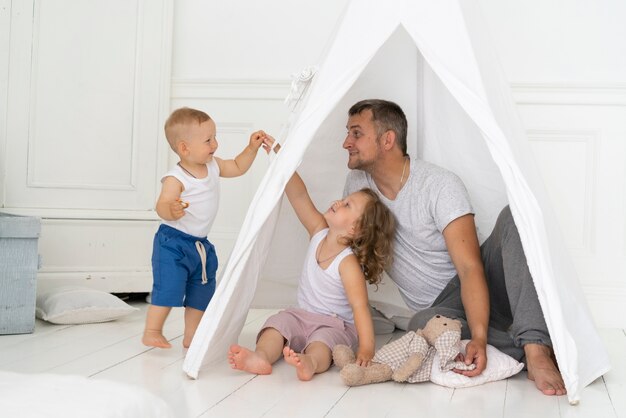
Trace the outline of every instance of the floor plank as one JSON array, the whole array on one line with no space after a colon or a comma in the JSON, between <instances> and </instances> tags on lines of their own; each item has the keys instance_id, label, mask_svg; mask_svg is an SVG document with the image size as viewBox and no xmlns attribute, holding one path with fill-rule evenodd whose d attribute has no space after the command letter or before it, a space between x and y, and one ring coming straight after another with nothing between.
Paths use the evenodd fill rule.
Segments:
<instances>
[{"instance_id":1,"label":"floor plank","mask_svg":"<svg viewBox=\"0 0 626 418\"><path fill-rule=\"evenodd\" d=\"M303 416L322 416L325 409L324 402L330 402L329 408L334 403L332 394L337 389L332 389L328 377L324 374L316 377L310 382L300 382L295 375L295 370L280 359L274 366L272 375L263 376L253 376L245 372L231 369L232 374L248 377L246 383L205 412L203 416L225 416L237 410L237 416L245 416L253 411L256 416L292 416L293 408L305 405L302 409ZM239 340L239 344L253 350L257 334L266 318L264 317L256 321L247 323L242 332ZM312 407L305 407L309 401ZM336 385L341 391L345 389ZM305 395L305 399L300 398Z\"/></svg>"},{"instance_id":2,"label":"floor plank","mask_svg":"<svg viewBox=\"0 0 626 418\"><path fill-rule=\"evenodd\" d=\"M612 369L604 375L602 379L606 387L607 394L615 411L615 416L626 418L626 358L624 354L626 353L626 332L622 329L602 329L598 331L605 342L611 363Z\"/></svg>"},{"instance_id":3,"label":"floor plank","mask_svg":"<svg viewBox=\"0 0 626 418\"><path fill-rule=\"evenodd\" d=\"M541 395L535 387L534 383L528 380L526 371L523 371L507 380L507 387L506 400L503 411L503 417L509 418L538 417L560 417L559 403L556 397L545 396ZM532 402L528 401L532 398Z\"/></svg>"},{"instance_id":4,"label":"floor plank","mask_svg":"<svg viewBox=\"0 0 626 418\"><path fill-rule=\"evenodd\" d=\"M102 368L108 367L113 363L125 360L126 358L141 354L149 349L141 344L141 337L145 320L145 312L141 310L116 321L94 324L86 324L74 326L59 326L56 332L50 332L30 343L26 340L5 350L1 366L4 370L31 373L51 372L72 373L90 376L100 371L94 364L89 364L96 354L103 358ZM165 328L165 335L182 335L182 310L174 309L171 313ZM80 363L88 365L94 370L81 369ZM129 347L125 352L118 353L120 347ZM67 367L75 362L79 363L78 367L72 368Z\"/></svg>"},{"instance_id":5,"label":"floor plank","mask_svg":"<svg viewBox=\"0 0 626 418\"><path fill-rule=\"evenodd\" d=\"M233 371L228 364L224 352L224 362L201 368L198 380L191 380L182 370L185 350L180 346L180 338L173 340L173 348L168 350L152 349L139 356L133 357L98 374L94 377L125 382L142 386L166 400L183 417L195 417L205 413L255 377L251 375ZM252 345L255 339L256 333L268 315L276 311L255 311L248 314L240 342L246 345Z\"/></svg>"},{"instance_id":6,"label":"floor plank","mask_svg":"<svg viewBox=\"0 0 626 418\"><path fill-rule=\"evenodd\" d=\"M617 417L610 398L603 378L600 378L581 390L581 399L578 405L570 405L566 397L562 397L558 398L561 417L575 417L588 418L605 417L610 418Z\"/></svg>"},{"instance_id":7,"label":"floor plank","mask_svg":"<svg viewBox=\"0 0 626 418\"><path fill-rule=\"evenodd\" d=\"M455 389L450 403L447 408L448 416L463 416L464 418L495 417L503 417L508 387L508 380L501 381L491 382L473 387ZM471 408L467 407L471 404Z\"/></svg>"}]
</instances>

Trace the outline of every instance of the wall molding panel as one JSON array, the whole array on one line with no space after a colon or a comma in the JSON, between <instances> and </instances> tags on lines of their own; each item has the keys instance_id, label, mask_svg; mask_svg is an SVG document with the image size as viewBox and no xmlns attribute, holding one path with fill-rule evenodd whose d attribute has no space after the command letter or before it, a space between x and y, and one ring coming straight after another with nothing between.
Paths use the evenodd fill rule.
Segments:
<instances>
[{"instance_id":1,"label":"wall molding panel","mask_svg":"<svg viewBox=\"0 0 626 418\"><path fill-rule=\"evenodd\" d=\"M151 290L151 260L152 240L159 223L154 207L160 182L157 176L167 165L168 154L162 124L170 110L171 58L174 1L170 0L113 0L106 2L93 2L26 0L14 2L0 0L0 99L7 107L0 106L0 204L4 212L40 218L42 227L39 239L40 268L38 272L38 289L61 284L81 284L112 292L142 292Z\"/></svg>"},{"instance_id":2,"label":"wall molding panel","mask_svg":"<svg viewBox=\"0 0 626 418\"><path fill-rule=\"evenodd\" d=\"M135 98L141 96L142 60L136 58L145 55L142 38L142 28L145 24L142 12L143 5L137 0L128 3L122 8L126 13L125 19L119 22L133 42L123 52L119 48L117 58L123 64L107 64L106 49L102 47L106 42L100 36L91 37L87 48L100 52L102 56L100 63L92 56L80 61L76 60L77 51L57 47L82 28L77 18L65 19L57 14L56 8L40 0L35 0L34 7L32 38L30 89L27 165L27 188L136 191L137 187L138 153L138 134L141 121L141 102ZM129 117L123 120L114 120L114 124L120 127L112 130L105 126L100 126L98 130L106 137L128 137L129 141L117 153L128 158L127 167L118 167L119 172L125 174L115 182L111 182L106 176L98 177L67 175L59 177L58 170L48 165L50 150L44 148L52 142L63 147L69 155L73 157L72 143L64 143L62 138L73 137L79 141L90 141L88 129L69 130L67 124L59 125L55 119L62 116L55 114L53 121L46 118L46 114L56 112L49 104L59 97L59 90L64 90L70 105L67 110L79 119L92 117L88 97L97 97L102 107L97 110L106 113L113 107L129 110ZM119 14L102 13L120 6L112 4L100 10L92 5L84 5L80 9L87 21L95 14L112 22L119 18ZM123 85L125 90L135 92L122 101L121 97L112 107L103 91L121 89ZM58 25L58 20L66 20L66 26L71 28L68 32L60 34L58 39L50 35ZM73 45L76 50L85 52L86 45L77 42ZM69 158L65 165L73 166L75 158ZM103 142L94 131L95 142ZM111 73L113 78L103 77L104 73ZM51 59L56 55L60 55L62 59ZM80 88L70 88L75 82ZM85 159L94 158L88 155L82 155ZM66 61L76 65L66 65ZM106 87L94 87L101 84ZM105 147L99 151L107 151Z\"/></svg>"},{"instance_id":3,"label":"wall molding panel","mask_svg":"<svg viewBox=\"0 0 626 418\"><path fill-rule=\"evenodd\" d=\"M604 106L626 106L626 83L620 83L594 84L572 83L531 83L518 82L510 84L514 99L517 104L530 105L561 105Z\"/></svg>"},{"instance_id":4,"label":"wall molding panel","mask_svg":"<svg viewBox=\"0 0 626 418\"><path fill-rule=\"evenodd\" d=\"M511 89L514 100L517 104L530 105L541 105L626 106L626 83L587 84L581 83L545 83L515 82L510 84ZM284 100L288 93L292 82L286 79L222 79L200 78L173 78L171 95L173 99L213 99L242 100L249 99Z\"/></svg>"},{"instance_id":5,"label":"wall molding panel","mask_svg":"<svg viewBox=\"0 0 626 418\"><path fill-rule=\"evenodd\" d=\"M47 278L58 284L77 284L88 285L112 292L143 292L151 290L151 264L152 238L159 225L159 221L115 220L89 219L85 220L67 219L43 219L38 248L42 258L42 266L38 273L39 283L46 285Z\"/></svg>"},{"instance_id":6,"label":"wall molding panel","mask_svg":"<svg viewBox=\"0 0 626 418\"><path fill-rule=\"evenodd\" d=\"M12 3L9 46L6 133L5 177L22 181L5 181L6 188L2 204L11 210L32 209L56 209L109 210L113 218L116 210L144 212L153 208L156 191L156 173L168 158L160 142L164 109L169 107L171 40L173 5L171 0L136 0L132 1L114 0L102 3L73 3L69 1L47 2L39 0L27 0Z\"/></svg>"},{"instance_id":7,"label":"wall molding panel","mask_svg":"<svg viewBox=\"0 0 626 418\"><path fill-rule=\"evenodd\" d=\"M626 284L623 280L626 275L626 162L626 84L620 83L583 84L579 83L512 83L511 87L529 142L560 223L565 241L589 306L598 325L612 327L626 327Z\"/></svg>"},{"instance_id":8,"label":"wall molding panel","mask_svg":"<svg viewBox=\"0 0 626 418\"><path fill-rule=\"evenodd\" d=\"M622 286L608 286L599 285L595 286L583 286L583 292L587 300L591 312L595 321L598 326L616 328L623 328L626 315L626 305L624 302L626 299L626 289Z\"/></svg>"},{"instance_id":9,"label":"wall molding panel","mask_svg":"<svg viewBox=\"0 0 626 418\"><path fill-rule=\"evenodd\" d=\"M249 142L249 135L254 131L262 129L277 136L288 115L284 100L288 93L291 85L290 80L246 79L223 79L205 78L201 79L181 78L173 78L171 89L171 109L185 106L194 107L205 111L215 119L217 127L217 136L219 147L216 154L221 158L234 158ZM219 208L208 239L215 245L218 255L220 268L224 266L236 241L250 203L269 165L269 157L260 149L250 170L244 175L240 177L221 180L221 194ZM170 166L177 161L176 155L171 155Z\"/></svg>"},{"instance_id":10,"label":"wall molding panel","mask_svg":"<svg viewBox=\"0 0 626 418\"><path fill-rule=\"evenodd\" d=\"M242 100L284 100L290 90L291 80L245 79L205 79L177 78L172 80L172 99L207 99Z\"/></svg>"},{"instance_id":11,"label":"wall molding panel","mask_svg":"<svg viewBox=\"0 0 626 418\"><path fill-rule=\"evenodd\" d=\"M582 211L577 219L572 219L572 224L567 226L574 231L580 225L580 235L576 241L570 239L567 246L571 249L584 252L586 254L592 254L595 250L592 233L595 216L595 190L594 185L597 174L596 169L596 145L599 139L599 132L595 131L565 130L527 130L527 136L534 151L542 147L552 150L552 153L545 158L560 170L562 177L568 174L561 171L568 166L563 160L559 166L558 160L561 155L567 158L568 152L577 147L582 148L580 160L570 162L569 167L575 173L570 173L569 180L573 180L577 171L582 171L583 177L581 187L572 187L569 191L569 195L555 202L556 210L561 203L577 200L581 201ZM564 180L557 178L556 174L545 173L549 175L546 181L548 187L552 186L552 193L557 189L566 196L566 184L551 184L550 181ZM575 210L571 206L567 208L561 208L563 215L571 213ZM571 152L572 159L578 156ZM577 193L580 196L572 196Z\"/></svg>"}]
</instances>

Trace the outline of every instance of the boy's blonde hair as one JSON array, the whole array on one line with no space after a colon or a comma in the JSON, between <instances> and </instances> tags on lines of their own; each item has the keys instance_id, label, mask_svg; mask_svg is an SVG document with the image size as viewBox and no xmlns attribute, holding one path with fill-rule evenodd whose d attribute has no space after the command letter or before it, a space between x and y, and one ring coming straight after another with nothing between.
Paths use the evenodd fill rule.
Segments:
<instances>
[{"instance_id":1,"label":"boy's blonde hair","mask_svg":"<svg viewBox=\"0 0 626 418\"><path fill-rule=\"evenodd\" d=\"M196 122L199 125L211 119L209 115L202 111L192 108L184 107L173 111L166 121L164 128L167 141L174 152L177 152L177 145L181 140L186 139L185 136L187 133L185 127Z\"/></svg>"},{"instance_id":2,"label":"boy's blonde hair","mask_svg":"<svg viewBox=\"0 0 626 418\"><path fill-rule=\"evenodd\" d=\"M377 194L367 187L358 191L365 194L368 201L361 216L356 222L355 235L346 239L346 244L350 246L358 260L368 283L373 284L379 283L383 272L390 264L392 260L392 253L396 224L393 214L382 202Z\"/></svg>"}]
</instances>

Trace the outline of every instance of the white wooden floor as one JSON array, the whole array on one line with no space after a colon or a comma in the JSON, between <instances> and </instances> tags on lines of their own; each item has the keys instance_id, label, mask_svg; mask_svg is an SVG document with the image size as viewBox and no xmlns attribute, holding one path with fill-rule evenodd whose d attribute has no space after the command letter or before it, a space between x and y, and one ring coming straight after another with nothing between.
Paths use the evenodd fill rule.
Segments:
<instances>
[{"instance_id":1,"label":"white wooden floor","mask_svg":"<svg viewBox=\"0 0 626 418\"><path fill-rule=\"evenodd\" d=\"M27 373L77 374L95 379L105 379L139 385L164 399L180 417L359 417L502 417L506 418L529 417L626 417L626 333L621 329L600 330L611 356L613 370L584 389L581 403L574 407L568 404L566 397L547 397L540 394L522 372L513 378L472 388L453 390L430 383L410 384L387 383L351 388L343 386L336 367L306 383L298 381L292 368L280 361L275 365L273 375L257 376L230 369L224 352L224 364L207 371L201 371L199 380L191 380L181 371L185 353L182 347L182 310L175 309L167 322L165 333L174 346L170 350L149 349L140 343L147 304L134 302L142 310L115 322L74 326L52 325L38 320L34 334L0 336L0 370ZM272 310L251 310L240 338L240 344L252 347L256 333ZM378 343L382 346L391 336L379 336Z\"/></svg>"}]
</instances>

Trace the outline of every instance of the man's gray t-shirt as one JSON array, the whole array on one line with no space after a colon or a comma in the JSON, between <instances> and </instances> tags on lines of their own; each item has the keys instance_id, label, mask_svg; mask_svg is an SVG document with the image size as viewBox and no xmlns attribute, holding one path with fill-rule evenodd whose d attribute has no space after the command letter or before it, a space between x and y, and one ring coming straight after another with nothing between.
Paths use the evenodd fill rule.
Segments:
<instances>
[{"instance_id":1,"label":"man's gray t-shirt","mask_svg":"<svg viewBox=\"0 0 626 418\"><path fill-rule=\"evenodd\" d=\"M351 170L347 177L344 190L344 196L366 187L376 192L384 203L396 217L397 226L392 265L387 272L393 281L398 285L401 295L410 309L418 311L429 307L447 284L457 273L449 255L442 232L450 222L462 216L473 212L468 193L462 181L453 173L437 166L421 160L411 160L410 173L407 181L394 200L390 200L382 195L369 174L360 170Z\"/></svg>"}]
</instances>

